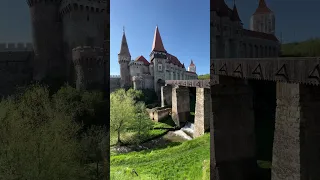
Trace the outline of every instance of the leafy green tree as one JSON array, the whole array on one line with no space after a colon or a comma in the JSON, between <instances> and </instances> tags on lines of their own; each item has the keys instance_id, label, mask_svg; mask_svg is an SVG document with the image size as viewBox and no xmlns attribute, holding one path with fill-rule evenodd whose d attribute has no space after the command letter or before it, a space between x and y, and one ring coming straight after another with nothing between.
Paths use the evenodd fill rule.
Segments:
<instances>
[{"instance_id":1,"label":"leafy green tree","mask_svg":"<svg viewBox=\"0 0 320 180\"><path fill-rule=\"evenodd\" d=\"M135 116L135 109L134 104L135 106L134 96L132 96L132 94L130 90L126 91L124 89L120 89L110 94L110 131L113 132L117 132L117 144L121 144L122 143L120 135L123 132L134 122Z\"/></svg>"},{"instance_id":2,"label":"leafy green tree","mask_svg":"<svg viewBox=\"0 0 320 180\"><path fill-rule=\"evenodd\" d=\"M140 140L146 135L148 135L148 134L150 130L153 126L154 123L150 120L146 111L146 107L144 103L142 102L137 102L135 108L136 106L136 115L134 123L133 122L132 127L137 133L139 141Z\"/></svg>"},{"instance_id":3,"label":"leafy green tree","mask_svg":"<svg viewBox=\"0 0 320 180\"><path fill-rule=\"evenodd\" d=\"M1 146L0 151L0 179L10 180L17 179L27 179L40 180L45 179L49 180L64 179L68 180L77 179L87 179L87 172L83 160L83 155L80 144L76 138L81 126L74 121L71 114L60 109L68 109L61 102L59 110L51 99L47 88L36 85L27 88L26 92L14 97L2 100L0 103L0 142Z\"/></svg>"},{"instance_id":4,"label":"leafy green tree","mask_svg":"<svg viewBox=\"0 0 320 180\"><path fill-rule=\"evenodd\" d=\"M87 156L87 162L90 163L92 162L96 164L95 171L95 179L101 179L102 174L103 174L100 170L100 163L103 162L104 158L107 155L103 152L109 147L106 142L108 141L108 135L107 131L105 127L97 126L91 126L83 135L82 139L82 143L81 143L85 153Z\"/></svg>"}]
</instances>

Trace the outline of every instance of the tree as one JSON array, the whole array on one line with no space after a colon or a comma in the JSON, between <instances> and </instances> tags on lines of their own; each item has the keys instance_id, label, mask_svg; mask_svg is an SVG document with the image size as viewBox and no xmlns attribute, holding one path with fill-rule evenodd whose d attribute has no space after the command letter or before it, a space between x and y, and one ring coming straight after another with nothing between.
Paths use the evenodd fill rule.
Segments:
<instances>
[{"instance_id":1,"label":"tree","mask_svg":"<svg viewBox=\"0 0 320 180\"><path fill-rule=\"evenodd\" d=\"M135 120L132 126L135 131L137 131L139 141L140 140L141 140L143 136L148 134L150 129L153 127L153 123L148 116L145 105L143 102L140 102L136 103L136 115Z\"/></svg>"},{"instance_id":2,"label":"tree","mask_svg":"<svg viewBox=\"0 0 320 180\"><path fill-rule=\"evenodd\" d=\"M121 144L122 143L121 139L120 134L130 126L133 122L135 118L135 106L134 108L135 103L134 98L132 95L130 90L128 91L123 90L125 89L120 89L110 94L110 131L112 132L116 131L117 133L117 144Z\"/></svg>"},{"instance_id":3,"label":"tree","mask_svg":"<svg viewBox=\"0 0 320 180\"><path fill-rule=\"evenodd\" d=\"M56 108L50 96L47 88L36 85L27 88L26 92L11 98L0 101L0 142L1 146L0 151L0 179L12 180L15 179L27 179L40 180L44 179L53 180L64 179L68 180L77 179L87 179L87 173L83 161L81 147L76 137L81 126L74 121L71 114Z\"/></svg>"},{"instance_id":4,"label":"tree","mask_svg":"<svg viewBox=\"0 0 320 180\"><path fill-rule=\"evenodd\" d=\"M104 158L107 155L103 152L109 147L107 144L108 133L105 127L97 126L92 126L83 134L82 141L82 146L84 149L85 153L87 156L87 161L96 163L95 173L96 178L94 179L101 179L102 172L99 171L99 168L100 162L103 162Z\"/></svg>"}]
</instances>

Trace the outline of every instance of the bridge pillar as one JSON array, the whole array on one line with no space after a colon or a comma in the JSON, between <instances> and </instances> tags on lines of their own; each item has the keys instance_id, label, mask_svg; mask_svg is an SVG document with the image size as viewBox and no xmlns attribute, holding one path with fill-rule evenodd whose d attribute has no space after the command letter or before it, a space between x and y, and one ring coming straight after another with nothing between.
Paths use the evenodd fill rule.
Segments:
<instances>
[{"instance_id":1,"label":"bridge pillar","mask_svg":"<svg viewBox=\"0 0 320 180\"><path fill-rule=\"evenodd\" d=\"M212 157L211 162L211 178L217 178L221 180L247 180L256 179L256 174L257 166L256 162L254 121L253 100L253 93L250 86L248 85L246 80L238 79L225 76L219 76L218 79L219 84L211 86L213 120L210 124L211 129L210 132L211 139L210 139L212 147L210 152Z\"/></svg>"},{"instance_id":2,"label":"bridge pillar","mask_svg":"<svg viewBox=\"0 0 320 180\"><path fill-rule=\"evenodd\" d=\"M172 90L172 118L178 127L180 127L181 123L186 123L190 115L190 104L189 89L186 87L173 87Z\"/></svg>"},{"instance_id":3,"label":"bridge pillar","mask_svg":"<svg viewBox=\"0 0 320 180\"><path fill-rule=\"evenodd\" d=\"M171 108L172 102L172 86L170 85L165 85L167 86L162 86L161 89L161 107L170 106Z\"/></svg>"},{"instance_id":4,"label":"bridge pillar","mask_svg":"<svg viewBox=\"0 0 320 180\"><path fill-rule=\"evenodd\" d=\"M319 153L320 146L319 142L320 136L320 112L319 114L320 106L320 86L313 86L298 84L291 84L279 82L277 84L277 97L276 118L273 149L272 172L272 180L283 180L285 179L296 180L319 179L320 175L319 166L320 168L320 151Z\"/></svg>"},{"instance_id":5,"label":"bridge pillar","mask_svg":"<svg viewBox=\"0 0 320 180\"><path fill-rule=\"evenodd\" d=\"M209 130L210 126L210 122L212 121L212 110L211 93L210 89L202 88L196 88L196 99L195 112L194 129L194 133L193 137L198 137L204 134L205 131Z\"/></svg>"}]
</instances>

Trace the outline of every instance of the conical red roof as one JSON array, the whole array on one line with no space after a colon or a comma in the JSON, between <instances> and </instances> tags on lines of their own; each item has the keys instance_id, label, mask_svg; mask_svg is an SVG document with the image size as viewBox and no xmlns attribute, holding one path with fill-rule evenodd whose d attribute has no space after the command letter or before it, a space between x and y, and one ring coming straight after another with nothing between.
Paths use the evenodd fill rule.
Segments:
<instances>
[{"instance_id":1,"label":"conical red roof","mask_svg":"<svg viewBox=\"0 0 320 180\"><path fill-rule=\"evenodd\" d=\"M149 65L150 64L142 55L138 57L134 60L137 61L139 61L144 63L144 65Z\"/></svg>"},{"instance_id":2,"label":"conical red roof","mask_svg":"<svg viewBox=\"0 0 320 180\"><path fill-rule=\"evenodd\" d=\"M272 12L267 6L265 0L259 0L259 4L258 7L255 12L254 15L257 14L265 14L272 13Z\"/></svg>"},{"instance_id":3,"label":"conical red roof","mask_svg":"<svg viewBox=\"0 0 320 180\"><path fill-rule=\"evenodd\" d=\"M152 48L152 51L165 52L166 52L165 48L164 48L163 44L158 28L158 27L157 25L155 30L154 37Z\"/></svg>"},{"instance_id":4,"label":"conical red roof","mask_svg":"<svg viewBox=\"0 0 320 180\"><path fill-rule=\"evenodd\" d=\"M125 32L123 32L123 34L122 38L120 51L119 55L124 55L131 56L129 50L125 34Z\"/></svg>"}]
</instances>

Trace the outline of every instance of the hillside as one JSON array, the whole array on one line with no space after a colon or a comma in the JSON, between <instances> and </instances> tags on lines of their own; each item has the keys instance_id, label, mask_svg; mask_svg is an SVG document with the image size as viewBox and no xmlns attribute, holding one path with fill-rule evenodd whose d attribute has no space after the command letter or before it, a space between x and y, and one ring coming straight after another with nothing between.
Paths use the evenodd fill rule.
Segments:
<instances>
[{"instance_id":1,"label":"hillside","mask_svg":"<svg viewBox=\"0 0 320 180\"><path fill-rule=\"evenodd\" d=\"M205 74L203 75L199 75L198 78L199 79L201 80L210 79L210 74Z\"/></svg>"},{"instance_id":2,"label":"hillside","mask_svg":"<svg viewBox=\"0 0 320 180\"><path fill-rule=\"evenodd\" d=\"M138 179L141 180L147 180L151 179L156 180L164 179L187 180L202 180L204 175L209 179L209 172L203 173L203 164L205 164L205 169L209 169L209 162L204 160L210 160L210 136L208 132L207 134L193 140L183 142L178 145L174 144L164 149L156 149L143 151L111 156L110 165L111 179L132 180Z\"/></svg>"},{"instance_id":3,"label":"hillside","mask_svg":"<svg viewBox=\"0 0 320 180\"><path fill-rule=\"evenodd\" d=\"M316 39L310 39L305 41L283 44L281 48L282 54L282 56L287 57L313 57L320 56L320 39L318 38L314 38Z\"/></svg>"}]
</instances>

